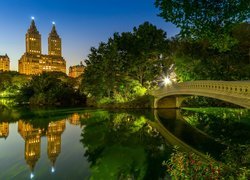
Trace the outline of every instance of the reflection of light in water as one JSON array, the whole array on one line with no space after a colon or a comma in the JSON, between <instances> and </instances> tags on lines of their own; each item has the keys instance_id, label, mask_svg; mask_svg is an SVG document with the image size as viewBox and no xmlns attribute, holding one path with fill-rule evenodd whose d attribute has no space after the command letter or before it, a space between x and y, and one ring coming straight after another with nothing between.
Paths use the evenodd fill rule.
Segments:
<instances>
[{"instance_id":1,"label":"reflection of light in water","mask_svg":"<svg viewBox=\"0 0 250 180\"><path fill-rule=\"evenodd\" d=\"M34 175L32 172L30 175L30 179L31 179L35 176Z\"/></svg>"},{"instance_id":2,"label":"reflection of light in water","mask_svg":"<svg viewBox=\"0 0 250 180\"><path fill-rule=\"evenodd\" d=\"M55 171L55 169L52 165L51 172L54 173Z\"/></svg>"}]
</instances>

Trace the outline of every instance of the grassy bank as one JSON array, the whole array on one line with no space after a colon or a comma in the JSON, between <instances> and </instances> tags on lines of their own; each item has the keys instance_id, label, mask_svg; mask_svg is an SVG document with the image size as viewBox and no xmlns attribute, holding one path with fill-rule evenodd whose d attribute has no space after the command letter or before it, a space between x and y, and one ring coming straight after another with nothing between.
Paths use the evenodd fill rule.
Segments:
<instances>
[{"instance_id":1,"label":"grassy bank","mask_svg":"<svg viewBox=\"0 0 250 180\"><path fill-rule=\"evenodd\" d=\"M129 108L138 109L144 109L142 108L148 109L153 108L153 105L154 97L149 95L146 95L138 97L137 98L131 101L123 102L117 102L116 100L110 99L101 100L97 101L93 99L87 99L87 106L90 107L102 108L113 109L131 109Z\"/></svg>"}]
</instances>

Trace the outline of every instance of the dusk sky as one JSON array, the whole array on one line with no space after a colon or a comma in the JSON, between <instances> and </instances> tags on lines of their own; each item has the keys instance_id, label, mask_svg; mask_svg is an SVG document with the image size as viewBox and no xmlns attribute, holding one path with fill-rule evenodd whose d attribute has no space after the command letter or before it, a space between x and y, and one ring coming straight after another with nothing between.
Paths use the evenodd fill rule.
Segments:
<instances>
[{"instance_id":1,"label":"dusk sky","mask_svg":"<svg viewBox=\"0 0 250 180\"><path fill-rule=\"evenodd\" d=\"M62 52L63 56L67 62L67 71L69 66L78 64L86 58L89 52L91 46L97 47L100 42L102 41L106 42L108 38L112 36L114 32L123 32L132 31L132 28L141 24L146 21L147 21L166 31L168 37L174 36L179 32L174 25L165 22L162 18L157 16L159 12L154 5L154 0L1 0L0 23L1 23L0 34L0 55L7 53L11 60L10 67L11 70L18 70L18 61L25 51L25 35L30 25L31 20L31 16L34 16L37 28L42 36L42 53L46 55L48 51L47 42L48 35L51 30L53 20L56 24L57 31L62 39Z\"/></svg>"}]
</instances>

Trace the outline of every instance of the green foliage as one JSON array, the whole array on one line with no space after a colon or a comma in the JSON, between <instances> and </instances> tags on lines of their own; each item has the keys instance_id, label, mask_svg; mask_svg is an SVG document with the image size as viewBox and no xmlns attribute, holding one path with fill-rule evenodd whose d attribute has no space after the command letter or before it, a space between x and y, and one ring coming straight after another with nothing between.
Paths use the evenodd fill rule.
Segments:
<instances>
[{"instance_id":1,"label":"green foliage","mask_svg":"<svg viewBox=\"0 0 250 180\"><path fill-rule=\"evenodd\" d=\"M8 71L10 72L0 72L0 97L8 98L13 97L17 95L20 89L28 80L28 76L24 75L20 75L18 72L12 71Z\"/></svg>"},{"instance_id":2,"label":"green foliage","mask_svg":"<svg viewBox=\"0 0 250 180\"><path fill-rule=\"evenodd\" d=\"M86 149L85 154L90 163L91 173L91 179L159 179L164 171L161 166L162 158L166 155L164 139L160 137L159 133L154 132L153 129L148 126L146 118L133 113L99 111L98 111L91 114L90 119L81 122L85 127L82 133L82 137L81 141ZM167 151L170 148L166 148Z\"/></svg>"},{"instance_id":3,"label":"green foliage","mask_svg":"<svg viewBox=\"0 0 250 180\"><path fill-rule=\"evenodd\" d=\"M250 177L249 162L250 164L250 117L249 110L245 109L218 108L217 108L185 108L181 112L183 119L193 126L197 128L216 140L216 141L221 143L227 146L220 155L220 159L223 163L223 171L222 169L224 179L249 179Z\"/></svg>"},{"instance_id":4,"label":"green foliage","mask_svg":"<svg viewBox=\"0 0 250 180\"><path fill-rule=\"evenodd\" d=\"M230 37L230 32L235 25L244 22L250 18L250 4L248 0L227 0L215 1L211 0L205 1L172 0L156 0L155 4L160 10L159 16L163 17L167 22L171 22L177 26L181 31L180 33L182 37L194 40L208 40L213 48L217 48L221 51L226 51L230 49L237 42L231 35Z\"/></svg>"},{"instance_id":5,"label":"green foliage","mask_svg":"<svg viewBox=\"0 0 250 180\"><path fill-rule=\"evenodd\" d=\"M249 166L250 158L250 144L242 145L237 144L227 148L224 152L222 156L223 159L226 163L227 176L231 178L232 179L249 179L250 177L250 170Z\"/></svg>"},{"instance_id":6,"label":"green foliage","mask_svg":"<svg viewBox=\"0 0 250 180\"><path fill-rule=\"evenodd\" d=\"M171 176L174 179L220 179L223 172L222 171L222 165L207 157L208 161L206 162L202 161L200 157L192 153L188 153L179 151L178 148L175 148L173 153L172 153L171 157L168 161L163 163L163 165L167 166L167 171Z\"/></svg>"},{"instance_id":7,"label":"green foliage","mask_svg":"<svg viewBox=\"0 0 250 180\"><path fill-rule=\"evenodd\" d=\"M224 144L231 145L238 143L242 144L246 144L250 143L250 115L248 110L242 109L215 108L186 108L182 111L183 117L186 121L207 134L214 138L218 141Z\"/></svg>"},{"instance_id":8,"label":"green foliage","mask_svg":"<svg viewBox=\"0 0 250 180\"><path fill-rule=\"evenodd\" d=\"M107 108L116 109L116 108L120 109L124 108L129 109L145 109L145 108L149 109L153 107L153 105L154 97L153 97L149 95L145 95L143 96L137 97L134 99L130 101L124 101L124 98L121 97L121 100L117 100L117 96L116 95L116 99L112 98L109 98L105 97L101 99L94 103L93 102L89 102L86 104L91 105L97 107L103 108ZM93 100L92 98L91 100Z\"/></svg>"},{"instance_id":9,"label":"green foliage","mask_svg":"<svg viewBox=\"0 0 250 180\"><path fill-rule=\"evenodd\" d=\"M175 1L169 0L156 0L155 4L160 10L160 16L179 27L181 31L179 36L170 40L170 51L172 51L172 58L175 63L176 73L180 81L203 80L249 80L250 76L250 63L249 59L250 37L250 25L247 21L250 17L250 4L248 0L233 1L229 0L215 1L193 1L179 0Z\"/></svg>"},{"instance_id":10,"label":"green foliage","mask_svg":"<svg viewBox=\"0 0 250 180\"><path fill-rule=\"evenodd\" d=\"M102 155L98 160L96 164L91 168L92 174L91 178L89 179L101 179L105 177L105 179L115 180L118 179L143 179L145 175L147 169L146 162L146 156L145 152L142 147L136 148L132 148L117 146L113 146L106 148Z\"/></svg>"},{"instance_id":11,"label":"green foliage","mask_svg":"<svg viewBox=\"0 0 250 180\"><path fill-rule=\"evenodd\" d=\"M136 97L144 95L146 93L146 89L154 87L152 83L163 71L164 66L170 64L170 60L167 57L168 52L167 47L166 33L162 30L147 22L146 22L137 28L135 27L132 32L125 32L120 34L116 33L110 38L107 43L101 42L98 48L91 48L91 52L86 61L87 67L83 78L82 89L89 97L96 97L97 99L108 98L114 99L115 102L125 102L133 100Z\"/></svg>"},{"instance_id":12,"label":"green foliage","mask_svg":"<svg viewBox=\"0 0 250 180\"><path fill-rule=\"evenodd\" d=\"M17 100L19 103L28 102L31 104L38 105L68 105L83 104L85 101L85 97L81 95L80 94L78 90L74 88L75 86L74 82L64 74L62 73L54 72L52 73L43 73L39 75L34 75L30 81L21 88L19 96L18 95Z\"/></svg>"},{"instance_id":13,"label":"green foliage","mask_svg":"<svg viewBox=\"0 0 250 180\"><path fill-rule=\"evenodd\" d=\"M109 104L114 102L114 100L108 97L103 97L105 98L100 99L98 103L101 104Z\"/></svg>"},{"instance_id":14,"label":"green foliage","mask_svg":"<svg viewBox=\"0 0 250 180\"><path fill-rule=\"evenodd\" d=\"M230 51L224 52L220 52L219 50L210 48L210 43L206 40L198 41L189 41L177 38L172 39L170 42L170 48L173 53L172 57L175 63L176 73L180 81L201 80L249 80L250 76L250 63L249 59L250 37L250 23L244 23L234 27L230 32L232 37L236 39L238 43L232 47L231 47Z\"/></svg>"},{"instance_id":15,"label":"green foliage","mask_svg":"<svg viewBox=\"0 0 250 180\"><path fill-rule=\"evenodd\" d=\"M174 148L174 152L171 154L171 158L167 161L164 161L163 164L167 167L167 171L173 179L236 179L240 180L244 179L245 180L250 178L250 170L246 167L242 167L242 161L247 157L245 153L249 153L249 149L244 151L239 150L238 147L233 150L229 149L224 153L224 159L226 159L226 163L224 164L217 162L213 160L207 155L207 161L203 161L200 157L192 153L182 152L177 149L179 148ZM248 159L249 161L249 156Z\"/></svg>"},{"instance_id":16,"label":"green foliage","mask_svg":"<svg viewBox=\"0 0 250 180\"><path fill-rule=\"evenodd\" d=\"M227 102L220 100L212 98L201 96L190 96L186 98L185 99L183 102L183 106L190 107L225 107L240 108L240 106Z\"/></svg>"}]
</instances>

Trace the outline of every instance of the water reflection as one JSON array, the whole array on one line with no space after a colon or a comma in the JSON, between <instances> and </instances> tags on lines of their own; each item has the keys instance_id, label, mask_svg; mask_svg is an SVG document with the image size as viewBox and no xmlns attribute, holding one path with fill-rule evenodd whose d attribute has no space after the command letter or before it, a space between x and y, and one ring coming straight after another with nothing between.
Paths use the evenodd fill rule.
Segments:
<instances>
[{"instance_id":1,"label":"water reflection","mask_svg":"<svg viewBox=\"0 0 250 180\"><path fill-rule=\"evenodd\" d=\"M80 125L81 127L81 121L79 120L84 119L89 119L91 116L91 114L87 112L86 113L78 114L80 113L75 113L70 117L68 119L70 124L78 126Z\"/></svg>"},{"instance_id":2,"label":"water reflection","mask_svg":"<svg viewBox=\"0 0 250 180\"><path fill-rule=\"evenodd\" d=\"M191 125L199 129L203 132L213 137L218 141L228 145L240 143L241 144L250 144L250 111L246 109L240 109L218 108L194 108L192 109L182 110L183 119Z\"/></svg>"},{"instance_id":3,"label":"water reflection","mask_svg":"<svg viewBox=\"0 0 250 180\"><path fill-rule=\"evenodd\" d=\"M163 135L167 133L166 137L170 142L171 140L173 145L177 145L185 151L191 151L202 156L201 152L202 153L205 154L209 154L213 156L214 158L219 159L221 154L226 148L226 146L221 144L221 143L216 141L215 138L212 137L200 130L191 125L187 122L185 121L181 112L181 110L177 109L160 109L155 111L156 121L157 123L156 127L158 130L160 126L162 130L159 131L163 131Z\"/></svg>"},{"instance_id":4,"label":"water reflection","mask_svg":"<svg viewBox=\"0 0 250 180\"><path fill-rule=\"evenodd\" d=\"M37 163L38 163L41 156L41 149L45 147L41 147L42 141L47 141L47 157L50 162L51 166L51 173L55 173L56 169L55 164L56 166L56 161L61 152L62 142L62 135L66 128L66 124L67 120L71 125L81 126L80 119L85 119L90 117L90 113L84 113L80 114L78 113L74 113L71 115L66 115L69 113L65 113L65 118L61 120L52 121L43 119L39 121L40 115L35 121L32 113L32 120L26 120L21 119L17 121L17 131L24 141L24 158L30 170L30 177L31 179L35 177L35 168ZM4 138L6 139L9 135L9 122L0 122L0 138ZM18 115L18 117L22 115ZM0 118L1 121L1 115ZM1 178L1 172L0 175ZM12 121L13 123L13 118Z\"/></svg>"},{"instance_id":5,"label":"water reflection","mask_svg":"<svg viewBox=\"0 0 250 180\"><path fill-rule=\"evenodd\" d=\"M250 127L241 123L243 115L248 117L248 113L232 113L229 120L223 119L224 115L195 112L190 110L185 110L131 111L129 112L98 110L60 109L58 110L34 110L28 113L25 111L9 111L14 113L10 115L12 121L0 122L0 138L9 138L0 142L0 148L4 147L4 151L0 151L0 172L0 179L11 179L11 174L18 174L14 177L27 177L27 173L30 173L30 178L37 177L44 179L48 178L69 179L89 179L91 175L91 179L155 179L164 178L166 174L166 168L162 166L162 161L170 159L173 146L178 145L182 151L192 152L203 158L204 154L208 153L214 158L220 161L227 162L232 161L237 157L241 157L245 153L250 152L250 148L246 147L248 142ZM239 140L243 146L244 153L241 150L241 156L232 149L228 149L228 147L239 147L236 141L236 136L224 132L230 132L233 125L236 127L237 137L243 137L239 133L242 129L246 137ZM19 149L11 149L11 143L18 143L20 137L24 142L24 158L13 161L14 157L18 157ZM13 163L5 166L2 164L8 164L7 156L10 149L17 155L10 158ZM20 172L16 172L23 159L27 164L23 163L29 172L23 168ZM245 155L242 161L246 164L250 162ZM3 170L7 167L9 174L4 174ZM225 129L221 134L218 130L221 128ZM243 167L240 161L236 166ZM232 159L223 159L222 157L229 157ZM240 126L235 126L235 123L240 124ZM3 119L0 112L0 120ZM7 117L5 112L4 120ZM233 120L234 116L238 120ZM18 137L14 134L18 132ZM229 117L228 112L225 116ZM223 138L219 137L223 134Z\"/></svg>"},{"instance_id":6,"label":"water reflection","mask_svg":"<svg viewBox=\"0 0 250 180\"><path fill-rule=\"evenodd\" d=\"M85 155L90 163L91 177L95 179L158 179L164 177L165 170L162 166L162 161L170 155L171 151L171 147L159 133L147 123L148 119L143 115L131 112L129 113L123 112L115 113L117 112L100 111L89 118L88 121L82 121L82 124L86 126L82 132L82 137L81 141L86 149Z\"/></svg>"},{"instance_id":7,"label":"water reflection","mask_svg":"<svg viewBox=\"0 0 250 180\"><path fill-rule=\"evenodd\" d=\"M41 142L42 130L38 128L33 128L33 126L28 123L26 123L21 120L19 120L18 123L18 131L20 135L21 135L25 142L25 158L26 162L29 166L33 173L36 163L40 157Z\"/></svg>"},{"instance_id":8,"label":"water reflection","mask_svg":"<svg viewBox=\"0 0 250 180\"><path fill-rule=\"evenodd\" d=\"M49 123L47 130L39 128L34 128L34 126L22 120L18 120L18 131L22 138L24 139L25 143L25 158L26 162L30 168L31 172L31 177L34 176L34 169L36 164L40 157L41 149L41 138L42 136L46 136L47 140L47 154L52 166L52 172L56 171L55 170L55 163L57 158L61 151L61 136L65 129L65 126L66 120L63 120Z\"/></svg>"},{"instance_id":9,"label":"water reflection","mask_svg":"<svg viewBox=\"0 0 250 180\"><path fill-rule=\"evenodd\" d=\"M9 123L7 122L3 122L1 123L0 124L0 138L5 138L6 139L8 137L9 133Z\"/></svg>"},{"instance_id":10,"label":"water reflection","mask_svg":"<svg viewBox=\"0 0 250 180\"><path fill-rule=\"evenodd\" d=\"M212 157L217 157L218 160L223 163L225 168L221 172L225 179L250 179L250 115L250 111L246 109L215 108L188 108L181 110L181 118L186 121L184 122L189 126L196 129L206 135L209 136L216 142L227 148L222 148L222 151L218 151L217 156L211 152ZM199 140L200 144L207 150L212 148L217 149L217 147L212 144L207 144L210 146L203 146L204 143L208 143L210 141L205 141Z\"/></svg>"},{"instance_id":11,"label":"water reflection","mask_svg":"<svg viewBox=\"0 0 250 180\"><path fill-rule=\"evenodd\" d=\"M52 167L51 171L54 172L55 170L55 163L57 158L61 151L61 136L65 129L66 123L65 119L60 121L58 121L49 123L48 129L46 133L48 145L47 143L47 150L48 158L49 158L52 165Z\"/></svg>"}]
</instances>

